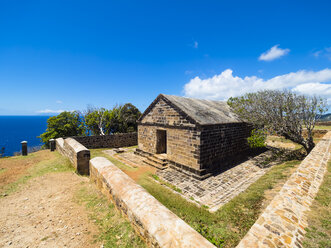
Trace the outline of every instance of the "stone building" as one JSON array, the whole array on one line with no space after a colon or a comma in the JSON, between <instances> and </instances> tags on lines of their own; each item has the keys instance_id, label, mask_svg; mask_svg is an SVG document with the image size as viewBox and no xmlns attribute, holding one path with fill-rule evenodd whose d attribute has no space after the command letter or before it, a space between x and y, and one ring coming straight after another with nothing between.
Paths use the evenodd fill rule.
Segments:
<instances>
[{"instance_id":1,"label":"stone building","mask_svg":"<svg viewBox=\"0 0 331 248\"><path fill-rule=\"evenodd\" d=\"M138 144L137 153L146 157L145 162L161 169L165 168L168 165L173 168L189 174L199 179L203 179L211 175L211 173L227 166L230 161L248 149L247 138L250 134L251 129L249 125L239 120L237 116L232 112L226 102L195 99L169 95L160 94L144 112L138 122Z\"/></svg>"}]
</instances>

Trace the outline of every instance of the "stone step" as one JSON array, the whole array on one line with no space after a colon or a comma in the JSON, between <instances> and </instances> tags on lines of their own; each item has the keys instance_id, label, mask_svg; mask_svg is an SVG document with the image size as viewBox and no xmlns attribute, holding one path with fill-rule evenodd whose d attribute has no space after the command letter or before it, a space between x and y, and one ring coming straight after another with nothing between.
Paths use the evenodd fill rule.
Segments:
<instances>
[{"instance_id":1,"label":"stone step","mask_svg":"<svg viewBox=\"0 0 331 248\"><path fill-rule=\"evenodd\" d=\"M166 162L167 158L167 154L155 154L152 156L164 162Z\"/></svg>"},{"instance_id":2,"label":"stone step","mask_svg":"<svg viewBox=\"0 0 331 248\"><path fill-rule=\"evenodd\" d=\"M144 161L143 162L158 169L163 170L167 168L168 167L167 164L163 165L155 162L147 158L142 160Z\"/></svg>"},{"instance_id":3,"label":"stone step","mask_svg":"<svg viewBox=\"0 0 331 248\"><path fill-rule=\"evenodd\" d=\"M164 165L168 164L167 163L165 159L160 159L154 155L152 156L147 157L147 159L151 160L153 162L158 163L164 166Z\"/></svg>"}]
</instances>

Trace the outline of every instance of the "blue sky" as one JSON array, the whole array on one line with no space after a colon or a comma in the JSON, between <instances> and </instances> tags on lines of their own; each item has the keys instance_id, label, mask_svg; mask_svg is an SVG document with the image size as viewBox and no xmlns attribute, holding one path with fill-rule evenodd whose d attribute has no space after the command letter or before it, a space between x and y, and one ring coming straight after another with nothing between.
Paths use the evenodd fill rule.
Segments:
<instances>
[{"instance_id":1,"label":"blue sky","mask_svg":"<svg viewBox=\"0 0 331 248\"><path fill-rule=\"evenodd\" d=\"M331 1L178 1L58 1L28 1L0 0L0 115L32 115L63 110L85 109L88 104L110 108L117 104L131 102L143 111L159 93L203 98L224 100L231 96L266 88L289 88L304 94L319 94L331 101Z\"/></svg>"}]
</instances>

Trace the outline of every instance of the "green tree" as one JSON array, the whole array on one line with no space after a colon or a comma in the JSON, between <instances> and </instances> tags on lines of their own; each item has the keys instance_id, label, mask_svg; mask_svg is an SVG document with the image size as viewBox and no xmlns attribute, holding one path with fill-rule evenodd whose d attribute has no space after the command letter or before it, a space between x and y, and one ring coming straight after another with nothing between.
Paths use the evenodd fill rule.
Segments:
<instances>
[{"instance_id":1,"label":"green tree","mask_svg":"<svg viewBox=\"0 0 331 248\"><path fill-rule=\"evenodd\" d=\"M124 104L126 105L121 106L120 111L120 119L122 124L121 131L124 132L136 132L137 130L137 121L141 115L141 113L138 108L136 108L133 104L129 103Z\"/></svg>"},{"instance_id":2,"label":"green tree","mask_svg":"<svg viewBox=\"0 0 331 248\"><path fill-rule=\"evenodd\" d=\"M267 130L275 133L303 146L308 155L315 145L313 141L312 132L315 125L316 119L326 111L326 101L317 97L310 97L302 95L299 95L290 91L265 90L254 93L249 93L240 97L230 98L227 103L232 107L233 111L243 120L251 123L258 127L262 126ZM305 138L302 133L304 127L307 131L307 137Z\"/></svg>"},{"instance_id":3,"label":"green tree","mask_svg":"<svg viewBox=\"0 0 331 248\"><path fill-rule=\"evenodd\" d=\"M39 137L47 148L49 145L49 140L51 139L55 139L61 137L77 136L81 135L85 135L85 130L83 120L81 115L77 111L73 111L71 112L65 111L56 116L52 117L50 117L47 121L47 127L46 132L42 134Z\"/></svg>"},{"instance_id":4,"label":"green tree","mask_svg":"<svg viewBox=\"0 0 331 248\"><path fill-rule=\"evenodd\" d=\"M119 106L116 105L113 109L109 111L108 120L106 125L106 129L108 134L116 133L125 132L122 127L123 126L121 118L121 105Z\"/></svg>"},{"instance_id":5,"label":"green tree","mask_svg":"<svg viewBox=\"0 0 331 248\"><path fill-rule=\"evenodd\" d=\"M122 133L133 132L137 131L137 119L141 116L141 112L131 103L127 103L123 105L116 105L110 110L103 108L97 108L90 106L84 112L84 118L86 127L89 133L93 135L105 135L115 133Z\"/></svg>"},{"instance_id":6,"label":"green tree","mask_svg":"<svg viewBox=\"0 0 331 248\"><path fill-rule=\"evenodd\" d=\"M87 130L89 130L92 135L102 135L109 134L108 130L107 129L108 124L110 121L110 111L105 109L106 108L99 108L91 107L91 106L86 109L84 117L85 123Z\"/></svg>"}]
</instances>

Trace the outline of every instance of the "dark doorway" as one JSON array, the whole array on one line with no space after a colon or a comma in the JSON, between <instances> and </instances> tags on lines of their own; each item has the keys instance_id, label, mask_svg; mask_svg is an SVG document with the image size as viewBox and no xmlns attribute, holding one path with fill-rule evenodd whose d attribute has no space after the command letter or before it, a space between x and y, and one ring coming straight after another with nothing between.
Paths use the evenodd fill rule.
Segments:
<instances>
[{"instance_id":1,"label":"dark doorway","mask_svg":"<svg viewBox=\"0 0 331 248\"><path fill-rule=\"evenodd\" d=\"M157 130L156 137L157 135L156 152L158 154L163 153L167 153L167 137L166 130Z\"/></svg>"}]
</instances>

